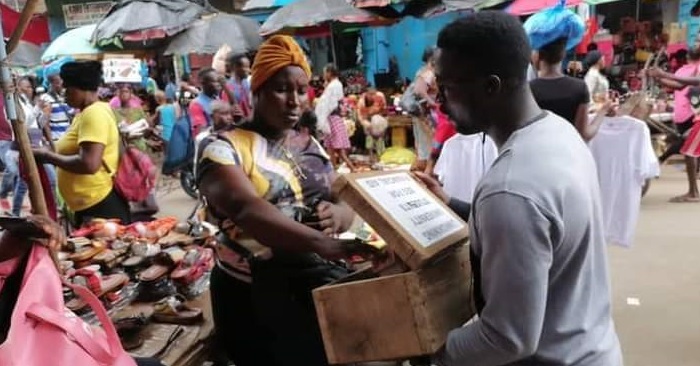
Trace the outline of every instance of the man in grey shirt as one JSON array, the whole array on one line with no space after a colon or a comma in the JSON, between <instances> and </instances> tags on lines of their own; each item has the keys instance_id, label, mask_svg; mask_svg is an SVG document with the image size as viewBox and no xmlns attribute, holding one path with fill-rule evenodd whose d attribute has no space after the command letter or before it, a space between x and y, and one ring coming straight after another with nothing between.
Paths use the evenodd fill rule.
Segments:
<instances>
[{"instance_id":1,"label":"man in grey shirt","mask_svg":"<svg viewBox=\"0 0 700 366\"><path fill-rule=\"evenodd\" d=\"M457 126L460 133L487 132L499 147L499 156L477 188L472 205L450 200L435 181L424 175L420 177L461 216L470 218L472 263L475 280L475 298L480 317L476 321L450 333L445 348L434 357L437 364L451 366L498 366L502 365L543 366L621 366L622 362L620 347L611 316L610 285L595 163L587 147L573 127L563 119L538 107L531 94L526 78L530 50L527 38L518 19L501 12L485 11L457 20L441 31L438 41L439 53L436 69L444 109Z\"/></svg>"}]
</instances>

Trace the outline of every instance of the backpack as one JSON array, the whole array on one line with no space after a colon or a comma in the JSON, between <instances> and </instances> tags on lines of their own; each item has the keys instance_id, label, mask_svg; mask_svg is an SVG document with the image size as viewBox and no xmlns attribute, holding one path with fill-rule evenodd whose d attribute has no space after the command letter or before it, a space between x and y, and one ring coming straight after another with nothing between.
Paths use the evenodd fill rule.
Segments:
<instances>
[{"instance_id":1,"label":"backpack","mask_svg":"<svg viewBox=\"0 0 700 366\"><path fill-rule=\"evenodd\" d=\"M156 168L149 156L133 146L127 146L122 139L120 143L120 154L117 170L113 176L114 187L121 196L129 202L141 202L146 200L151 191L155 188L156 182ZM103 161L103 165L110 174L112 173L108 166Z\"/></svg>"},{"instance_id":2,"label":"backpack","mask_svg":"<svg viewBox=\"0 0 700 366\"><path fill-rule=\"evenodd\" d=\"M424 112L419 99L415 92L415 80L408 87L400 98L399 105L403 111L411 115L419 116Z\"/></svg>"},{"instance_id":3,"label":"backpack","mask_svg":"<svg viewBox=\"0 0 700 366\"><path fill-rule=\"evenodd\" d=\"M175 123L168 145L162 170L163 174L169 175L174 173L183 167L191 163L194 157L194 136L192 136L192 129L189 115L186 109L183 109L183 113Z\"/></svg>"}]
</instances>

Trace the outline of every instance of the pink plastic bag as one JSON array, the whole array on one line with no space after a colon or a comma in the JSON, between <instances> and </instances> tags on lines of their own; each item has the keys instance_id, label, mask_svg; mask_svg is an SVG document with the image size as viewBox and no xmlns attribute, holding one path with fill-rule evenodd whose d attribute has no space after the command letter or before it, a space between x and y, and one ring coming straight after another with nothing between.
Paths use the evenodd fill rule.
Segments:
<instances>
[{"instance_id":1,"label":"pink plastic bag","mask_svg":"<svg viewBox=\"0 0 700 366\"><path fill-rule=\"evenodd\" d=\"M115 328L99 300L90 291L83 287L66 284L74 290L78 296L90 306L105 329L90 326L65 307L63 298L62 281L46 249L37 245L33 248L27 263L20 293L12 315L11 325L6 340L0 347L0 366L65 365L96 366L136 366L135 360L125 352L121 345Z\"/></svg>"}]
</instances>

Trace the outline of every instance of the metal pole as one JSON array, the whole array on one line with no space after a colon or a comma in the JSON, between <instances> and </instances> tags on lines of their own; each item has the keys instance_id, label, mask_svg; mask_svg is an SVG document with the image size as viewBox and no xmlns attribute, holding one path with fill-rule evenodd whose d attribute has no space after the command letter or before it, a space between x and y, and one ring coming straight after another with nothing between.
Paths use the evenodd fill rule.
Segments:
<instances>
[{"instance_id":1,"label":"metal pole","mask_svg":"<svg viewBox=\"0 0 700 366\"><path fill-rule=\"evenodd\" d=\"M640 4L641 0L637 0L636 3L636 16L635 20L638 21L639 21L640 15Z\"/></svg>"}]
</instances>

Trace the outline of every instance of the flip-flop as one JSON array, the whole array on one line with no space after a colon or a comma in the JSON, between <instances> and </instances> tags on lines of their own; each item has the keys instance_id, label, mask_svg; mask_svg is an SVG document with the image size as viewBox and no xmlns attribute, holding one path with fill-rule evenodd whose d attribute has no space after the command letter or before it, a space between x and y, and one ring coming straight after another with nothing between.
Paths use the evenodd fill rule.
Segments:
<instances>
[{"instance_id":1,"label":"flip-flop","mask_svg":"<svg viewBox=\"0 0 700 366\"><path fill-rule=\"evenodd\" d=\"M687 195L680 195L682 196L677 196L670 199L669 202L674 203L696 203L700 202L700 197L691 197Z\"/></svg>"},{"instance_id":2,"label":"flip-flop","mask_svg":"<svg viewBox=\"0 0 700 366\"><path fill-rule=\"evenodd\" d=\"M163 299L154 305L154 311L153 320L157 322L184 325L193 325L203 320L203 313L201 309L189 307L185 303L185 299L181 296L176 295Z\"/></svg>"}]
</instances>

